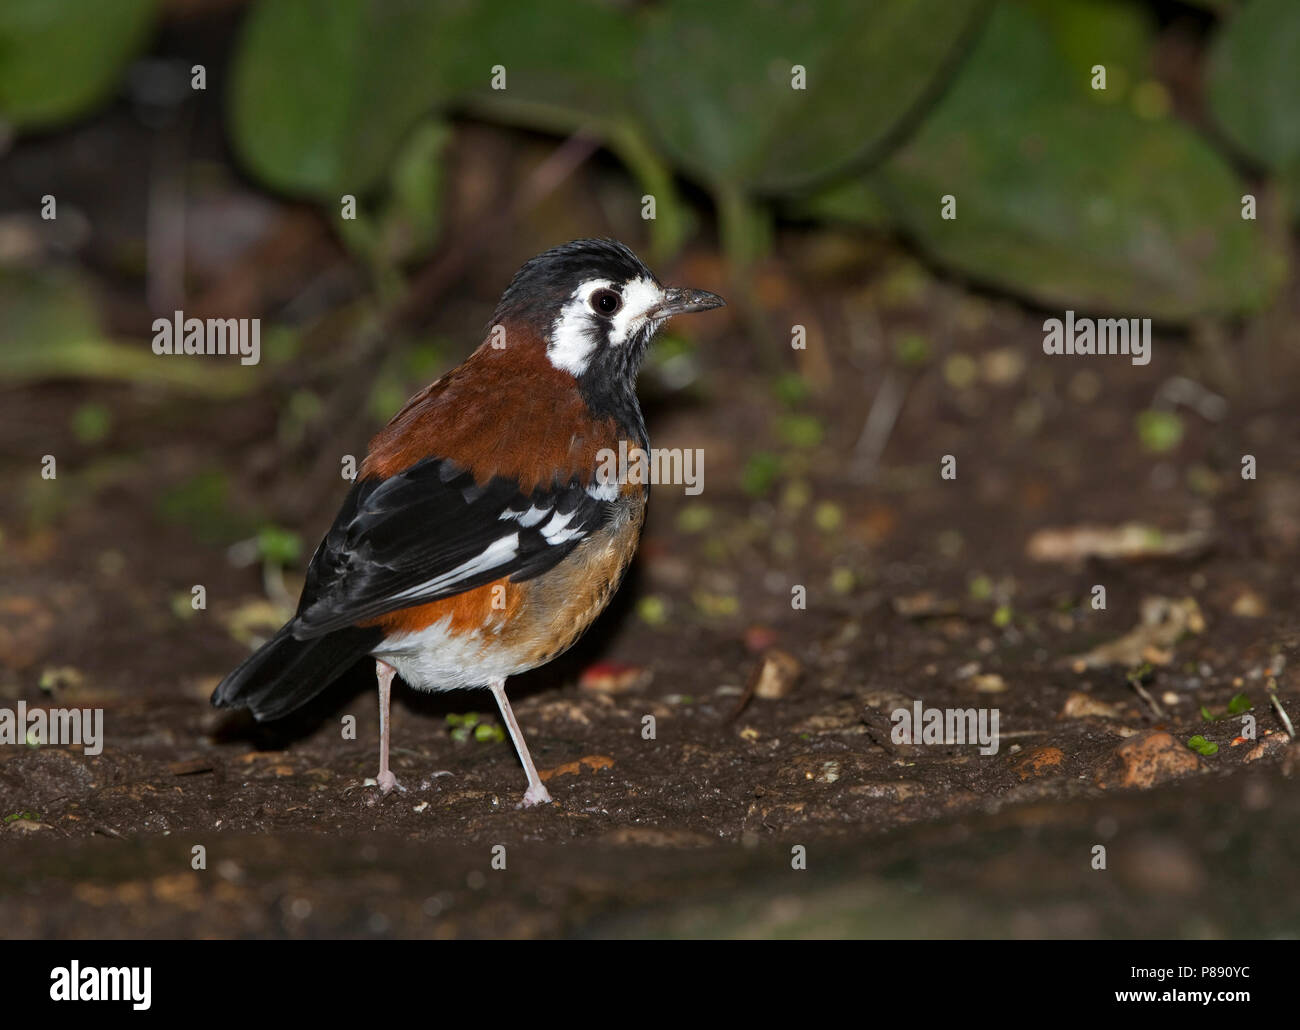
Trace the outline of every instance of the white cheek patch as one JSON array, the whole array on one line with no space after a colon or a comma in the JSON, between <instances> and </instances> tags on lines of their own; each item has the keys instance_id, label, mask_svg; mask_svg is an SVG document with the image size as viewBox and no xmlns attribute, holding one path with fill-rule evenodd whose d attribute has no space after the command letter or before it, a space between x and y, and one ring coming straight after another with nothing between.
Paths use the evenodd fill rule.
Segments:
<instances>
[{"instance_id":1,"label":"white cheek patch","mask_svg":"<svg viewBox=\"0 0 1300 1030\"><path fill-rule=\"evenodd\" d=\"M663 299L662 289L651 280L644 278L639 278L628 283L622 290L623 304L612 320L613 324L609 336L609 342L613 345L623 345L633 338L644 325L647 319L647 314L661 303Z\"/></svg>"},{"instance_id":2,"label":"white cheek patch","mask_svg":"<svg viewBox=\"0 0 1300 1030\"><path fill-rule=\"evenodd\" d=\"M577 377L585 373L601 337L601 319L590 307L590 298L597 289L612 288L621 293L622 306L608 321L608 341L611 346L621 346L627 343L646 327L649 313L662 303L663 291L652 279L638 278L626 284L618 291L615 283L606 279L591 280L582 284L572 295L553 324L547 354L552 365ZM655 330L662 320L655 320L650 328Z\"/></svg>"},{"instance_id":3,"label":"white cheek patch","mask_svg":"<svg viewBox=\"0 0 1300 1030\"><path fill-rule=\"evenodd\" d=\"M603 279L586 282L570 296L552 327L551 338L547 348L547 356L553 366L577 377L584 373L597 345L598 331L589 304L589 298L596 289L613 287L612 281Z\"/></svg>"}]
</instances>

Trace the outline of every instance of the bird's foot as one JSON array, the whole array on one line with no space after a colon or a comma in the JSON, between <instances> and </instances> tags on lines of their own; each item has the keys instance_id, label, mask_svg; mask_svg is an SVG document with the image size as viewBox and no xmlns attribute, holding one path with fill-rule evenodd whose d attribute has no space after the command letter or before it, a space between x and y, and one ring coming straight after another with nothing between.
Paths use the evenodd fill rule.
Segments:
<instances>
[{"instance_id":1,"label":"bird's foot","mask_svg":"<svg viewBox=\"0 0 1300 1030\"><path fill-rule=\"evenodd\" d=\"M380 789L382 794L386 795L394 789L404 792L407 789L400 784L391 770L386 770L378 775L376 782Z\"/></svg>"},{"instance_id":2,"label":"bird's foot","mask_svg":"<svg viewBox=\"0 0 1300 1030\"><path fill-rule=\"evenodd\" d=\"M545 787L540 783L531 785L525 793L518 807L525 808L532 807L539 804L552 803L552 799Z\"/></svg>"}]
</instances>

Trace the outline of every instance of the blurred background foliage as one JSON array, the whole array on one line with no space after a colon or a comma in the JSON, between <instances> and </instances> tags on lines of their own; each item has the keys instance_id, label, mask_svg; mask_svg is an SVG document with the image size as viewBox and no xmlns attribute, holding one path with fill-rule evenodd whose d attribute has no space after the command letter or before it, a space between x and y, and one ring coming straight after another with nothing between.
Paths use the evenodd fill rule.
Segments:
<instances>
[{"instance_id":1,"label":"blurred background foliage","mask_svg":"<svg viewBox=\"0 0 1300 1030\"><path fill-rule=\"evenodd\" d=\"M1300 4L1292 0L1196 0L1216 20L1202 91L1212 120L1200 126L1180 115L1152 68L1153 6L1133 0L724 0L618 4L594 0L254 0L247 4L230 67L209 84L225 92L228 142L249 175L266 190L318 204L383 298L401 299L410 269L436 249L443 226L442 189L455 120L477 120L597 143L621 162L657 210L647 225L654 261L670 261L698 229L696 196L710 198L739 301L749 289L745 271L770 252L778 219L846 224L901 236L938 267L1037 303L1153 317L1168 323L1251 313L1264 307L1288 274L1283 226L1241 217L1246 175L1261 178L1283 199L1268 209L1300 213ZM54 132L110 101L150 40L161 9L157 0L7 0L0 9L0 115L7 135ZM49 283L28 295L1 334L8 373L114 364L88 351L94 316L74 297L64 306ZM34 326L46 325L79 350L18 355ZM56 318L31 310L47 294L63 307ZM943 196L956 198L957 219L941 218ZM8 295L29 291L11 275L0 287ZM346 196L357 198L356 219L340 217ZM1094 66L1105 66L1106 89L1094 89Z\"/></svg>"}]
</instances>

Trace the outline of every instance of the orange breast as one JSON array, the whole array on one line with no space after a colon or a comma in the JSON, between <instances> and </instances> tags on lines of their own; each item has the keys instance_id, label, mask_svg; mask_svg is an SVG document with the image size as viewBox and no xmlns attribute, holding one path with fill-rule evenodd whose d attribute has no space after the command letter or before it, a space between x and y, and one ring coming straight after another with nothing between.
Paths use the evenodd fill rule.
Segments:
<instances>
[{"instance_id":1,"label":"orange breast","mask_svg":"<svg viewBox=\"0 0 1300 1030\"><path fill-rule=\"evenodd\" d=\"M441 600L384 614L359 624L363 626L379 626L391 635L417 632L449 618L449 631L460 634L504 625L518 614L526 594L526 583L511 583L507 576L493 582Z\"/></svg>"}]
</instances>

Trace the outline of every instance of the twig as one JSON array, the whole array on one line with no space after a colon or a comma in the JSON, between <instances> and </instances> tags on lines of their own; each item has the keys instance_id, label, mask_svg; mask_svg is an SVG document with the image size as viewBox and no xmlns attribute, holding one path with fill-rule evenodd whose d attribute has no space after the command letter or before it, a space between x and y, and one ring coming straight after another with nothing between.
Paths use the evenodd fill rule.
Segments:
<instances>
[{"instance_id":1,"label":"twig","mask_svg":"<svg viewBox=\"0 0 1300 1030\"><path fill-rule=\"evenodd\" d=\"M749 676L747 684L733 709L723 722L730 723L737 719L753 698L763 670L763 663L760 659Z\"/></svg>"},{"instance_id":2,"label":"twig","mask_svg":"<svg viewBox=\"0 0 1300 1030\"><path fill-rule=\"evenodd\" d=\"M1269 697L1272 705L1276 711L1290 739L1295 740L1296 734L1292 723L1287 713L1281 704L1276 692L1270 692Z\"/></svg>"},{"instance_id":3,"label":"twig","mask_svg":"<svg viewBox=\"0 0 1300 1030\"><path fill-rule=\"evenodd\" d=\"M1154 698L1145 688L1137 678L1129 676L1128 682L1139 696L1152 710L1157 718L1164 720L1165 714Z\"/></svg>"},{"instance_id":4,"label":"twig","mask_svg":"<svg viewBox=\"0 0 1300 1030\"><path fill-rule=\"evenodd\" d=\"M854 467L857 474L863 481L869 482L874 479L883 453L898 417L910 386L910 378L905 378L896 368L890 368L876 393L854 453Z\"/></svg>"}]
</instances>

